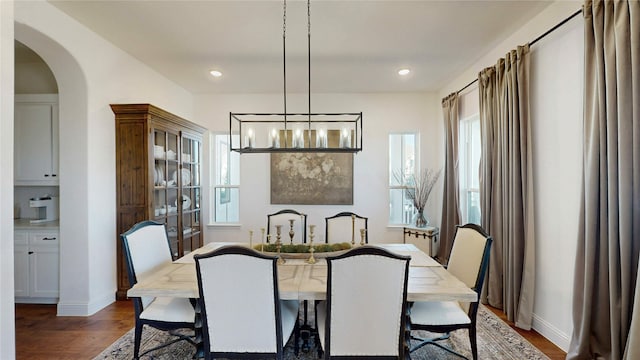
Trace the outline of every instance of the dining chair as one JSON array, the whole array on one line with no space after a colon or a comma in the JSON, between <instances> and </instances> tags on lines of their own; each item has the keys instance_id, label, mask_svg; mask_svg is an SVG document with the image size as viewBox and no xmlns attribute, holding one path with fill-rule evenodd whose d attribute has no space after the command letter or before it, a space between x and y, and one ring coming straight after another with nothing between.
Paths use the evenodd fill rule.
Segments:
<instances>
[{"instance_id":1,"label":"dining chair","mask_svg":"<svg viewBox=\"0 0 640 360\"><path fill-rule=\"evenodd\" d=\"M283 359L283 348L292 333L296 333L299 300L280 300L279 293L276 257L267 256L249 248L238 246L225 246L211 252L194 256L198 281L200 308L202 312L204 353L205 359L211 359L215 357L252 359L265 358Z\"/></svg>"},{"instance_id":2,"label":"dining chair","mask_svg":"<svg viewBox=\"0 0 640 360\"><path fill-rule=\"evenodd\" d=\"M134 347L134 360L152 351L165 347L178 341L185 340L195 345L191 337L174 333L173 330L184 329L194 329L195 314L194 305L189 299L183 298L161 297L138 297L133 299L135 318ZM165 225L152 221L144 221L134 225L131 229L121 235L130 286L133 287L138 281L142 281L153 275L161 268L173 261L169 241L166 230ZM176 337L171 341L167 342L139 354L142 332L144 325L168 332Z\"/></svg>"},{"instance_id":3,"label":"dining chair","mask_svg":"<svg viewBox=\"0 0 640 360\"><path fill-rule=\"evenodd\" d=\"M365 229L365 243L368 243L368 218L359 215L352 212L341 212L325 219L325 242L328 243L332 242L337 243L346 242L351 243L360 244L361 240L361 236L360 229Z\"/></svg>"},{"instance_id":4,"label":"dining chair","mask_svg":"<svg viewBox=\"0 0 640 360\"><path fill-rule=\"evenodd\" d=\"M411 338L421 342L410 350L412 352L428 344L434 345L446 351L464 358L462 355L436 342L447 339L449 332L460 329L467 329L469 336L473 359L477 359L476 324L478 301L467 303L462 303L455 301L442 301L438 302L414 302L410 309L410 330L424 330L435 333L441 333L445 335L432 339L424 339L412 336ZM457 225L454 241L447 268L449 272L477 293L479 298L489 261L492 238L479 226L475 224Z\"/></svg>"},{"instance_id":5,"label":"dining chair","mask_svg":"<svg viewBox=\"0 0 640 360\"><path fill-rule=\"evenodd\" d=\"M327 298L317 305L317 326L321 348L324 353L324 359L404 359L404 349L407 286L410 257L398 255L381 248L365 245L354 249L335 257L327 257Z\"/></svg>"},{"instance_id":6,"label":"dining chair","mask_svg":"<svg viewBox=\"0 0 640 360\"><path fill-rule=\"evenodd\" d=\"M275 213L267 215L267 235L271 235L270 243L275 243L277 234L276 229L276 225L282 225L281 230L281 243L286 244L291 243L291 239L289 233L291 229L290 220L294 220L293 225L294 236L292 243L306 243L307 235L306 237L307 221L307 215L292 209L284 209Z\"/></svg>"}]
</instances>

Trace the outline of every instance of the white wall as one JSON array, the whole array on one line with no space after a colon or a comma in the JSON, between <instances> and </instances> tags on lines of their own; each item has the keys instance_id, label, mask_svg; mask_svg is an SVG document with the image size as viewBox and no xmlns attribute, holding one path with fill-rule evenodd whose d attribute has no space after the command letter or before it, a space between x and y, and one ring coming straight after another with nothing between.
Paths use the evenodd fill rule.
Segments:
<instances>
[{"instance_id":1,"label":"white wall","mask_svg":"<svg viewBox=\"0 0 640 360\"><path fill-rule=\"evenodd\" d=\"M3 276L0 276L0 359L15 359L14 290L13 234L13 209L13 171L4 171L8 169L13 169L13 107L14 97L13 92L14 82L13 78L14 68L14 32L13 28L14 14L12 1L0 1L0 169L4 169L0 178L0 255L0 272Z\"/></svg>"},{"instance_id":2,"label":"white wall","mask_svg":"<svg viewBox=\"0 0 640 360\"><path fill-rule=\"evenodd\" d=\"M534 168L534 181L537 253L536 264L536 288L534 304L534 328L564 349L568 349L572 332L572 302L574 267L577 242L582 172L583 135L583 79L584 75L583 48L583 17L579 16L534 46L531 53L531 116L533 128Z\"/></svg>"},{"instance_id":3,"label":"white wall","mask_svg":"<svg viewBox=\"0 0 640 360\"><path fill-rule=\"evenodd\" d=\"M113 301L116 287L116 267L115 168L115 135L114 116L108 104L113 103L151 103L183 117L191 118L193 110L192 98L189 93L106 41L45 1L32 1L15 3L15 38L36 52L49 65L58 83L60 98L60 189L61 271L59 315L90 315ZM2 238L3 243L13 238Z\"/></svg>"},{"instance_id":4,"label":"white wall","mask_svg":"<svg viewBox=\"0 0 640 360\"><path fill-rule=\"evenodd\" d=\"M421 164L425 167L441 167L443 129L437 115L441 107L433 94L419 93L402 94L312 94L312 112L363 112L363 151L354 156L354 206L308 205L270 205L270 174L268 154L241 154L240 227L207 227L205 241L248 241L248 230L254 230L254 234L259 234L259 229L266 226L266 215L284 208L293 208L308 214L308 224L317 224L318 241L324 241L324 218L341 211L353 211L369 218L369 243L402 242L402 228L388 228L388 136L389 132L416 131L420 133L421 147ZM282 112L282 94L250 95L203 95L195 97L195 117L212 132L229 132L229 112ZM287 99L289 112L306 112L306 94L288 94ZM440 220L440 192L436 189L432 195L427 213L437 225ZM254 240L259 241L259 236L254 235Z\"/></svg>"},{"instance_id":5,"label":"white wall","mask_svg":"<svg viewBox=\"0 0 640 360\"><path fill-rule=\"evenodd\" d=\"M36 60L26 62L16 62L14 72L15 70L15 94L45 94L58 93L57 83L54 77L46 63Z\"/></svg>"},{"instance_id":6,"label":"white wall","mask_svg":"<svg viewBox=\"0 0 640 360\"><path fill-rule=\"evenodd\" d=\"M582 172L582 103L583 53L582 14L531 47L531 119L533 126L535 214L536 218L536 280L533 328L566 351L572 334L572 294L580 199L579 195ZM581 1L559 1L552 4L502 43L490 51L439 92L442 97L462 87L474 79L483 68L492 65L509 50L534 39L569 16L581 7Z\"/></svg>"}]
</instances>

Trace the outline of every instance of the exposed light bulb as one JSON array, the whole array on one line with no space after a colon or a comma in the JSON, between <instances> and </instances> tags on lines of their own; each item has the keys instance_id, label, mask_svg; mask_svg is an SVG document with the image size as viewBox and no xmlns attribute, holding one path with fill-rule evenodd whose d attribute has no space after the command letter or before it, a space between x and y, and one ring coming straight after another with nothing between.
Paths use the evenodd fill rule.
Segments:
<instances>
[{"instance_id":1,"label":"exposed light bulb","mask_svg":"<svg viewBox=\"0 0 640 360\"><path fill-rule=\"evenodd\" d=\"M406 68L404 69L400 69L398 72L398 74L403 76L407 75L411 72L410 69L406 69Z\"/></svg>"},{"instance_id":2,"label":"exposed light bulb","mask_svg":"<svg viewBox=\"0 0 640 360\"><path fill-rule=\"evenodd\" d=\"M222 73L220 71L216 70L211 70L210 73L212 76L217 77L221 77L222 75Z\"/></svg>"}]
</instances>

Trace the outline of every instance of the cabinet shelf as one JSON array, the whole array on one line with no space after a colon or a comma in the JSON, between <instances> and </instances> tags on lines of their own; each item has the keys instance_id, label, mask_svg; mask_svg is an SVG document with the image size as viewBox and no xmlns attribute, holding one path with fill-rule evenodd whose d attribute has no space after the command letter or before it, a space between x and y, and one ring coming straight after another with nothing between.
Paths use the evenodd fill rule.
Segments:
<instances>
[{"instance_id":1,"label":"cabinet shelf","mask_svg":"<svg viewBox=\"0 0 640 360\"><path fill-rule=\"evenodd\" d=\"M176 190L179 188L176 186L154 186L154 190ZM185 187L184 187L182 188L187 188Z\"/></svg>"},{"instance_id":2,"label":"cabinet shelf","mask_svg":"<svg viewBox=\"0 0 640 360\"><path fill-rule=\"evenodd\" d=\"M201 231L197 230L199 231L193 231L188 233L184 233L183 231L183 236L186 238L198 236L201 234Z\"/></svg>"}]
</instances>

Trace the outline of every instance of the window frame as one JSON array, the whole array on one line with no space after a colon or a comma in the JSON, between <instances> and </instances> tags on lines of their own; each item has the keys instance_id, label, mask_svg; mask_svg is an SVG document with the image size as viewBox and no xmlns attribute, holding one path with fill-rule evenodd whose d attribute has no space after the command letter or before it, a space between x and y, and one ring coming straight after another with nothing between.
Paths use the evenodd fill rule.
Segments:
<instances>
[{"instance_id":1,"label":"window frame","mask_svg":"<svg viewBox=\"0 0 640 360\"><path fill-rule=\"evenodd\" d=\"M402 175L402 184L393 185L393 176L391 166L392 161L390 151L391 153L391 136L396 135L414 135L414 154L413 173L418 175L421 170L420 165L420 132L416 130L410 130L408 131L392 131L388 133L387 142L387 167L388 173L387 192L389 208L391 212L391 197L390 195L392 190L402 190L403 198L406 196L405 194L407 190L411 188L407 183L404 172ZM415 209L411 203L411 215L409 219L405 218L405 214L403 214L403 222L397 223L392 223L391 220L390 211L387 217L388 227L402 227L409 226L413 220L413 216ZM400 146L402 150L400 158L405 158L404 153L404 146Z\"/></svg>"},{"instance_id":2,"label":"window frame","mask_svg":"<svg viewBox=\"0 0 640 360\"><path fill-rule=\"evenodd\" d=\"M462 175L459 171L459 178L458 182L459 192L459 203L461 222L466 223L472 222L469 215L470 204L469 200L475 193L479 203L480 190L479 186L480 182L479 167L480 158L478 161L478 168L473 169L473 144L470 143L473 138L466 136L463 140L462 135L472 134L473 123L477 123L480 127L480 117L478 112L459 120L459 149L458 160L460 165L459 169L463 170ZM475 170L477 177L477 181L478 187L472 187L473 182L472 177ZM478 138L480 154L482 150L482 140L480 132ZM481 218L478 218L477 224L480 225ZM480 210L480 205L478 202L478 210Z\"/></svg>"},{"instance_id":3,"label":"window frame","mask_svg":"<svg viewBox=\"0 0 640 360\"><path fill-rule=\"evenodd\" d=\"M210 204L209 225L214 226L240 226L240 221L241 173L240 158L238 154L237 169L237 184L233 184L231 180L234 176L229 173L229 184L224 184L218 183L219 174L217 174L219 157L222 152L218 145L217 136L224 136L229 138L229 132L210 132L209 145L209 152L212 156L210 158L210 188L209 192ZM216 206L216 194L219 189L228 189L230 193L233 189L237 189L238 197L238 221L217 221ZM226 149L228 168L231 168L232 157L231 142L227 138Z\"/></svg>"}]
</instances>

